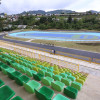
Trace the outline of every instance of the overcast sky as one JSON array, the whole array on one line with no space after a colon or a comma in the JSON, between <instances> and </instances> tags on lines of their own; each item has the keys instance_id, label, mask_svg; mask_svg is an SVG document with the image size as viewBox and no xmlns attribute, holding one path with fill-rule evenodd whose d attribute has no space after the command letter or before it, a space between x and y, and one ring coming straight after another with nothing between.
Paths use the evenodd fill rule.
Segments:
<instances>
[{"instance_id":1,"label":"overcast sky","mask_svg":"<svg viewBox=\"0 0 100 100\"><path fill-rule=\"evenodd\" d=\"M95 10L100 11L100 0L1 0L0 11L1 14L3 12L9 14L13 14L20 13L24 11L35 10L43 10L48 11L57 9L61 9L72 10L82 12L90 10Z\"/></svg>"}]
</instances>

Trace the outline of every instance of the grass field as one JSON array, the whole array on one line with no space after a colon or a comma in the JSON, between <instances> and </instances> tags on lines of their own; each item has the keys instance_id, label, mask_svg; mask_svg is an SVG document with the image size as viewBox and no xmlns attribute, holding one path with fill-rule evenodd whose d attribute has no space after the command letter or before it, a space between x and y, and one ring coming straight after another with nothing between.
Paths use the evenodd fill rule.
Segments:
<instances>
[{"instance_id":1,"label":"grass field","mask_svg":"<svg viewBox=\"0 0 100 100\"><path fill-rule=\"evenodd\" d=\"M31 42L40 43L47 44L51 45L49 44L54 44L56 46L65 47L77 49L91 51L96 52L100 52L100 43L83 43L69 42L65 42L67 41L63 42L58 41L44 40L34 40Z\"/></svg>"}]
</instances>

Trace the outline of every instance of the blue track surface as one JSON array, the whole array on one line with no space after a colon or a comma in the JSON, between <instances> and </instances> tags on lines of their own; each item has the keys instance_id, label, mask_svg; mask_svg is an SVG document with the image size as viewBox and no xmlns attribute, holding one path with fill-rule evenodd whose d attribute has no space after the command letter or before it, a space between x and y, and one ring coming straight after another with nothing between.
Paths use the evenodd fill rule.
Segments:
<instances>
[{"instance_id":1,"label":"blue track surface","mask_svg":"<svg viewBox=\"0 0 100 100\"><path fill-rule=\"evenodd\" d=\"M38 39L52 40L65 41L100 41L100 33L94 32L59 32L61 31L57 32L53 32L41 31L26 31L28 32L23 32L13 33L9 34L10 36L22 38Z\"/></svg>"}]
</instances>

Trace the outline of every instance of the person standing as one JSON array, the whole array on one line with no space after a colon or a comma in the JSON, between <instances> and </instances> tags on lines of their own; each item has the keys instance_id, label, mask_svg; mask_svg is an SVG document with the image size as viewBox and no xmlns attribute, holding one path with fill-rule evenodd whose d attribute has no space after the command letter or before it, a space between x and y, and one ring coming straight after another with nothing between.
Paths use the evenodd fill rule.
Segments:
<instances>
[{"instance_id":1,"label":"person standing","mask_svg":"<svg viewBox=\"0 0 100 100\"><path fill-rule=\"evenodd\" d=\"M55 54L55 50L53 48L52 53Z\"/></svg>"}]
</instances>

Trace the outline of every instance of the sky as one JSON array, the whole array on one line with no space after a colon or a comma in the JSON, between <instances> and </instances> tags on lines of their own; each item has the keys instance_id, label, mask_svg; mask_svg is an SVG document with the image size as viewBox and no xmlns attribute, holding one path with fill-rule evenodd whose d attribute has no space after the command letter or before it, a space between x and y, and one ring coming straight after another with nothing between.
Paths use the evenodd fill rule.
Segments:
<instances>
[{"instance_id":1,"label":"sky","mask_svg":"<svg viewBox=\"0 0 100 100\"><path fill-rule=\"evenodd\" d=\"M90 11L88 10L93 10L100 11L100 0L1 0L0 11L0 13L5 12L3 13L12 14L16 14L20 13L24 11L37 10L43 10L47 11L58 10L62 9L65 10L71 10L81 12Z\"/></svg>"}]
</instances>

